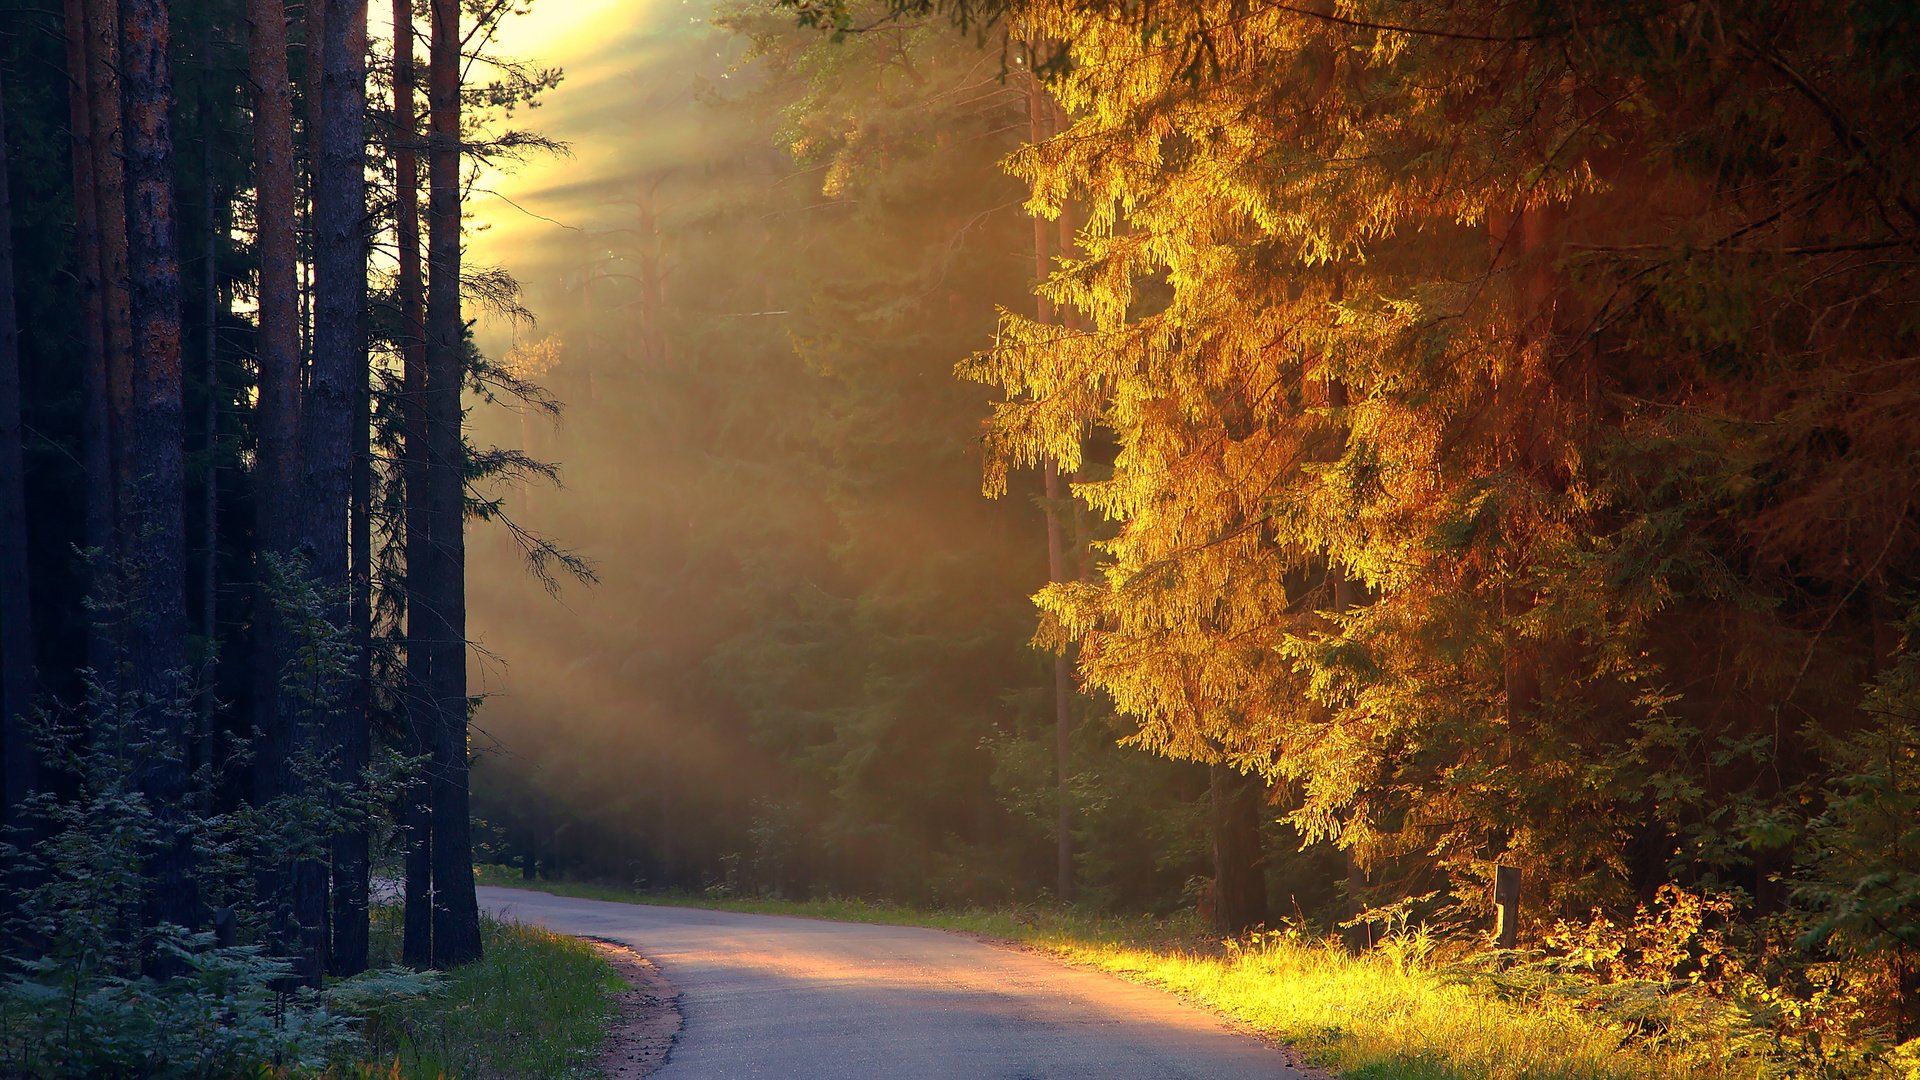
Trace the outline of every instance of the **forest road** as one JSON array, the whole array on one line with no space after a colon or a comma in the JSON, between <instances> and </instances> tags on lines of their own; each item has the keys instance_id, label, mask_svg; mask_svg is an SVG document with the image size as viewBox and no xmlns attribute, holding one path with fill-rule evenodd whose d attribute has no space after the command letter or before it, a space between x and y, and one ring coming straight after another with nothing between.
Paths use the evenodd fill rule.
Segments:
<instances>
[{"instance_id":1,"label":"forest road","mask_svg":"<svg viewBox=\"0 0 1920 1080\"><path fill-rule=\"evenodd\" d=\"M685 1026L656 1080L1303 1080L1278 1049L1232 1029L1213 1015L1157 990L1025 952L938 930L572 899L513 889L481 887L478 894L483 911L574 935L608 938L631 946L655 963L679 993Z\"/></svg>"}]
</instances>

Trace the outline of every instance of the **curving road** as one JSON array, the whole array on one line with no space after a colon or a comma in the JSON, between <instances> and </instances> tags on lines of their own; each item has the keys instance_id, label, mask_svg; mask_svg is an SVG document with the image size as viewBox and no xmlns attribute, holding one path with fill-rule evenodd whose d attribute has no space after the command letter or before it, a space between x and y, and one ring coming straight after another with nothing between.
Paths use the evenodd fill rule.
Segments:
<instances>
[{"instance_id":1,"label":"curving road","mask_svg":"<svg viewBox=\"0 0 1920 1080\"><path fill-rule=\"evenodd\" d=\"M680 994L685 1026L657 1080L1251 1080L1304 1080L1275 1049L1162 992L1029 953L935 930L572 899L519 890L483 887L478 891L483 910L571 934L607 938L628 944L656 963Z\"/></svg>"}]
</instances>

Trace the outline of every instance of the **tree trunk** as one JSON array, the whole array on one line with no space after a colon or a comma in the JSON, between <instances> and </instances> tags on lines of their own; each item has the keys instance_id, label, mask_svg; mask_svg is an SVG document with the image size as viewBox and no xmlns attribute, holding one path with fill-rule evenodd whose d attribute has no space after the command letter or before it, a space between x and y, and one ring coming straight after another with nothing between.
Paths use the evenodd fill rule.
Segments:
<instances>
[{"instance_id":1,"label":"tree trunk","mask_svg":"<svg viewBox=\"0 0 1920 1080\"><path fill-rule=\"evenodd\" d=\"M427 431L428 559L424 560L426 588L415 593L414 604L426 604L428 646L432 651L431 695L438 735L431 774L433 891L432 953L435 967L447 968L479 958L481 947L471 865L465 636L464 525L464 449L461 406L464 330L460 304L461 208L460 85L461 52L459 0L432 0L432 40L430 58L429 268L427 306L427 367L424 391Z\"/></svg>"},{"instance_id":2,"label":"tree trunk","mask_svg":"<svg viewBox=\"0 0 1920 1080\"><path fill-rule=\"evenodd\" d=\"M302 393L294 141L284 0L249 0L249 76L253 86L253 125L259 277L256 349L259 373L255 419L257 454L254 475L257 546L261 554L291 560L298 541L297 502L274 494L299 490ZM290 764L303 745L298 708L283 686L286 668L294 654L290 631L279 618L263 565L255 595L256 657L253 673L255 722L259 735L254 761L254 796L258 805L297 791ZM317 954L311 950L321 924L310 903L294 911L298 928L278 927L281 936L296 932L304 943L301 975L310 983L318 978ZM282 882L267 882L270 894L290 885L297 889L301 874L297 869ZM310 888L314 870L307 865L304 875Z\"/></svg>"},{"instance_id":3,"label":"tree trunk","mask_svg":"<svg viewBox=\"0 0 1920 1080\"><path fill-rule=\"evenodd\" d=\"M22 440L20 373L4 107L4 88L0 86L0 763L0 824L19 824L21 804L37 783L36 757L26 724L32 701L34 667L32 625L28 590L26 518Z\"/></svg>"},{"instance_id":4,"label":"tree trunk","mask_svg":"<svg viewBox=\"0 0 1920 1080\"><path fill-rule=\"evenodd\" d=\"M121 69L125 123L129 277L134 349L133 404L122 510L132 554L127 561L132 580L128 659L133 687L163 704L146 712L164 751L150 759L143 780L164 839L152 863L152 918L191 927L196 922L192 846L184 825L190 726L180 710L164 706L182 692L187 656L184 524L184 419L181 337L181 295L170 118L172 79L169 54L169 6L166 0L122 0Z\"/></svg>"},{"instance_id":5,"label":"tree trunk","mask_svg":"<svg viewBox=\"0 0 1920 1080\"><path fill-rule=\"evenodd\" d=\"M1267 922L1267 898L1260 826L1266 786L1260 778L1243 774L1229 765L1216 762L1211 767L1210 810L1215 869L1215 931L1224 935L1240 935Z\"/></svg>"},{"instance_id":6,"label":"tree trunk","mask_svg":"<svg viewBox=\"0 0 1920 1080\"><path fill-rule=\"evenodd\" d=\"M213 768L213 725L216 706L212 666L218 659L217 599L219 536L218 422L219 418L218 338L220 309L219 238L228 231L215 196L213 160L213 106L208 88L211 78L202 78L201 113L207 119L201 140L201 187L204 205L203 239L203 376L202 445L205 456L202 483L202 521L204 533L199 621L207 646L207 671L196 714L195 767ZM211 70L212 25L210 20L203 28L199 50L204 64Z\"/></svg>"},{"instance_id":7,"label":"tree trunk","mask_svg":"<svg viewBox=\"0 0 1920 1080\"><path fill-rule=\"evenodd\" d=\"M413 599L413 568L428 556L425 471L426 435L422 394L425 379L424 292L420 262L414 35L411 0L393 0L394 48L394 111L393 115L399 303L401 323L403 444L401 469L405 497L409 638L403 720L410 735L408 753L431 757L435 717L428 705L431 650L411 640L424 624L423 612ZM428 785L416 775L403 794L402 819L405 831L404 906L402 956L407 965L420 969L431 965L431 822Z\"/></svg>"},{"instance_id":8,"label":"tree trunk","mask_svg":"<svg viewBox=\"0 0 1920 1080\"><path fill-rule=\"evenodd\" d=\"M362 405L368 381L367 352L363 326L367 260L365 160L366 67L366 0L329 0L321 33L321 119L315 168L315 309L314 356L302 430L305 472L305 545L312 553L311 575L339 601L329 604L329 623L350 628L357 605L347 597L358 587L349 572L349 520L356 460L364 456L367 421ZM366 968L367 840L363 828L346 828L333 836L332 946L329 965L335 974L351 974ZM336 753L334 779L341 792L357 790L369 755L370 737L361 689L354 685L358 660L345 680L333 683L327 707L328 743Z\"/></svg>"},{"instance_id":9,"label":"tree trunk","mask_svg":"<svg viewBox=\"0 0 1920 1080\"><path fill-rule=\"evenodd\" d=\"M109 474L101 479L111 515L111 543L102 547L109 564L99 568L95 576L118 577L128 538L124 535L125 512L120 503L129 473L130 419L133 407L133 326L130 291L124 122L122 110L120 20L116 0L84 0L88 58L86 74L91 120L88 131L95 178L94 193L100 240L99 264L103 309L106 375L106 449ZM100 655L92 659L103 677L111 677L126 643L118 630L104 635ZM96 588L102 599L118 590Z\"/></svg>"},{"instance_id":10,"label":"tree trunk","mask_svg":"<svg viewBox=\"0 0 1920 1080\"><path fill-rule=\"evenodd\" d=\"M76 247L75 269L81 301L82 387L82 433L81 462L87 478L82 545L109 557L114 550L114 507L110 441L108 354L105 300L104 258L98 176L100 169L94 154L94 110L90 80L94 42L82 0L65 0L64 9ZM96 620L88 620L87 665L105 675L114 663L107 634Z\"/></svg>"},{"instance_id":11,"label":"tree trunk","mask_svg":"<svg viewBox=\"0 0 1920 1080\"><path fill-rule=\"evenodd\" d=\"M1055 725L1054 740L1056 775L1056 896L1061 903L1071 903L1074 897L1073 837L1070 789L1072 706L1072 682L1069 658L1063 651L1054 657L1052 666ZM1057 466L1049 460L1043 466L1049 581L1058 582L1069 579L1059 508L1061 494ZM1027 98L1030 141L1036 145L1047 139L1050 106L1037 76L1028 77ZM1033 219L1033 244L1036 287L1050 276L1051 266L1047 223L1037 215ZM1054 321L1053 303L1043 293L1036 300L1036 318L1042 324ZM1030 59L1036 48L1029 44Z\"/></svg>"}]
</instances>

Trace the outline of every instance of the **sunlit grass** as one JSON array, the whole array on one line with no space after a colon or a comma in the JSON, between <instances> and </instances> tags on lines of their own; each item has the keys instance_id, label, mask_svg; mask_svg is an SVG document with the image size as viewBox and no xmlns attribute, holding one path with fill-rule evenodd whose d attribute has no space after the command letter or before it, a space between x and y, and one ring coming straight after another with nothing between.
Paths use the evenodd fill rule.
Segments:
<instances>
[{"instance_id":1,"label":"sunlit grass","mask_svg":"<svg viewBox=\"0 0 1920 1080\"><path fill-rule=\"evenodd\" d=\"M1264 935L1243 946L1223 947L1190 919L1118 918L1057 909L1014 909L941 912L851 900L793 901L650 893L590 884L542 880L531 887L565 896L960 930L1012 941L1076 963L1170 990L1296 1048L1312 1063L1354 1080L1739 1080L1788 1074L1742 1053L1733 1036L1700 1029L1653 1043L1644 1029L1609 1021L1548 990L1518 997L1426 961L1417 947L1388 947L1355 958L1333 943L1280 933ZM524 888L517 875L493 868L482 875L485 883Z\"/></svg>"},{"instance_id":2,"label":"sunlit grass","mask_svg":"<svg viewBox=\"0 0 1920 1080\"><path fill-rule=\"evenodd\" d=\"M426 997L379 1013L368 1025L372 1059L381 1063L377 1076L411 1080L540 1080L596 1077L595 1061L615 1011L614 993L623 985L617 972L586 942L535 927L483 918L483 960L448 972L444 988ZM374 964L383 965L399 961L399 909L376 910L372 946Z\"/></svg>"}]
</instances>

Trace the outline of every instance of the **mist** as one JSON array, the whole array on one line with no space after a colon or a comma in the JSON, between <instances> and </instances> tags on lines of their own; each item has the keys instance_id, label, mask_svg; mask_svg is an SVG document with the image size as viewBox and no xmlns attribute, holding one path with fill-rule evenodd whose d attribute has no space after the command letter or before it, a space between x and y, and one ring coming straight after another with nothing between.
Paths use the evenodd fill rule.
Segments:
<instances>
[{"instance_id":1,"label":"mist","mask_svg":"<svg viewBox=\"0 0 1920 1080\"><path fill-rule=\"evenodd\" d=\"M558 464L563 488L529 484L500 491L506 517L592 561L598 584L543 583L509 529L476 527L470 627L477 642L476 804L503 859L659 887L852 892L923 901L980 901L1032 894L1050 879L1050 657L1027 646L1035 618L1028 597L1047 580L1043 518L1031 476L997 502L981 497L980 431L990 393L953 377L954 363L992 343L997 307L1031 308L1033 257L1021 189L998 165L1024 132L1025 94L1002 78L1000 54L950 34L919 33L910 64L885 41L835 48L778 13L713 22L686 4L596 26L538 62L564 65L567 80L528 122L578 154L503 178L472 247L519 278L538 325L483 321L481 346L565 403L558 424L530 409L479 408L476 437Z\"/></svg>"}]
</instances>

